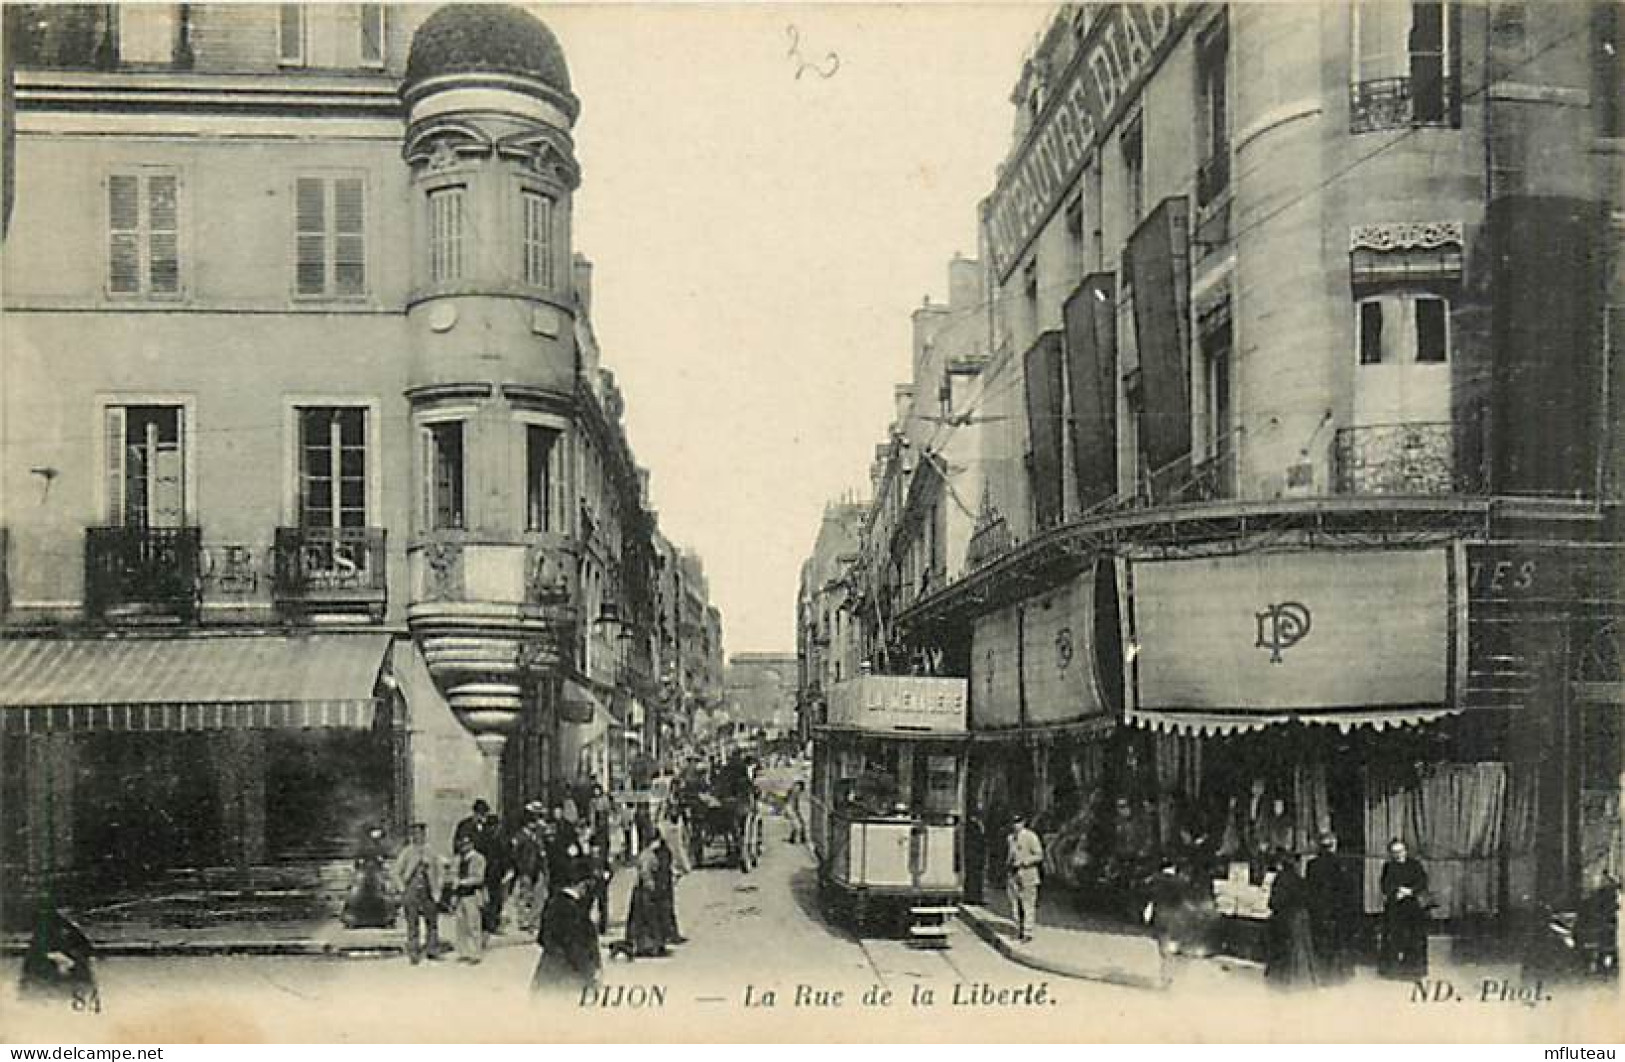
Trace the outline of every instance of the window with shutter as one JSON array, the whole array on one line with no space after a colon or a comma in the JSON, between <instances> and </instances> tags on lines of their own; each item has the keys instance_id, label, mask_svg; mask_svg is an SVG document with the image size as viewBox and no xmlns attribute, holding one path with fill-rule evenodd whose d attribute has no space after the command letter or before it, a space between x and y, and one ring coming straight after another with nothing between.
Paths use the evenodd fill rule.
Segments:
<instances>
[{"instance_id":1,"label":"window with shutter","mask_svg":"<svg viewBox=\"0 0 1625 1062\"><path fill-rule=\"evenodd\" d=\"M334 211L334 285L336 294L354 296L365 292L364 202L363 181L359 178L338 178L333 183Z\"/></svg>"},{"instance_id":2,"label":"window with shutter","mask_svg":"<svg viewBox=\"0 0 1625 1062\"><path fill-rule=\"evenodd\" d=\"M111 173L107 179L109 260L108 293L114 295L176 296L181 293L179 180L177 174L160 171Z\"/></svg>"},{"instance_id":3,"label":"window with shutter","mask_svg":"<svg viewBox=\"0 0 1625 1062\"><path fill-rule=\"evenodd\" d=\"M295 291L298 296L362 296L366 292L364 179L357 177L301 177L296 181L295 204L296 214Z\"/></svg>"},{"instance_id":4,"label":"window with shutter","mask_svg":"<svg viewBox=\"0 0 1625 1062\"><path fill-rule=\"evenodd\" d=\"M154 174L147 176L149 212L149 274L150 290L156 294L175 294L179 292L178 182L175 176Z\"/></svg>"},{"instance_id":5,"label":"window with shutter","mask_svg":"<svg viewBox=\"0 0 1625 1062\"><path fill-rule=\"evenodd\" d=\"M429 230L430 282L441 283L461 278L463 272L463 252L462 247L464 190L460 185L431 190L428 197L430 218Z\"/></svg>"},{"instance_id":6,"label":"window with shutter","mask_svg":"<svg viewBox=\"0 0 1625 1062\"><path fill-rule=\"evenodd\" d=\"M326 291L326 182L319 178L298 178L296 190L296 290L300 295L317 295Z\"/></svg>"},{"instance_id":7,"label":"window with shutter","mask_svg":"<svg viewBox=\"0 0 1625 1062\"><path fill-rule=\"evenodd\" d=\"M357 15L359 23L359 58L362 63L368 65L382 65L384 60L384 8L382 4L372 3L357 4Z\"/></svg>"},{"instance_id":8,"label":"window with shutter","mask_svg":"<svg viewBox=\"0 0 1625 1062\"><path fill-rule=\"evenodd\" d=\"M138 294L141 288L140 178L132 174L113 174L108 181L109 200L110 258L109 290L116 294Z\"/></svg>"},{"instance_id":9,"label":"window with shutter","mask_svg":"<svg viewBox=\"0 0 1625 1062\"><path fill-rule=\"evenodd\" d=\"M184 448L184 409L179 406L134 405L107 407L104 413L106 519L110 525L137 528L169 528L186 526L186 478Z\"/></svg>"},{"instance_id":10,"label":"window with shutter","mask_svg":"<svg viewBox=\"0 0 1625 1062\"><path fill-rule=\"evenodd\" d=\"M525 284L549 289L552 285L552 200L540 193L524 189L522 193L523 213L523 273Z\"/></svg>"},{"instance_id":11,"label":"window with shutter","mask_svg":"<svg viewBox=\"0 0 1625 1062\"><path fill-rule=\"evenodd\" d=\"M303 4L279 4L278 44L279 48L279 62L284 65L302 65L305 61L305 13Z\"/></svg>"},{"instance_id":12,"label":"window with shutter","mask_svg":"<svg viewBox=\"0 0 1625 1062\"><path fill-rule=\"evenodd\" d=\"M120 61L128 63L168 63L173 61L176 32L176 5L155 3L140 4L114 5L113 10L117 18L116 36Z\"/></svg>"}]
</instances>

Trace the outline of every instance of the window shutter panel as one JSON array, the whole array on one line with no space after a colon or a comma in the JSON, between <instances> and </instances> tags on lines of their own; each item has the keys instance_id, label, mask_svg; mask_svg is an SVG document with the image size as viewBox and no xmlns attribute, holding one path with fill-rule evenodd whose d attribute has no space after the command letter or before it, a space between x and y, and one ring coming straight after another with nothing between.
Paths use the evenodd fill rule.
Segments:
<instances>
[{"instance_id":1,"label":"window shutter panel","mask_svg":"<svg viewBox=\"0 0 1625 1062\"><path fill-rule=\"evenodd\" d=\"M304 12L300 4L280 4L279 9L279 60L284 63L302 63L304 58Z\"/></svg>"},{"instance_id":2,"label":"window shutter panel","mask_svg":"<svg viewBox=\"0 0 1625 1062\"><path fill-rule=\"evenodd\" d=\"M120 294L132 294L140 291L140 223L139 178L131 174L113 174L108 179L108 205L110 262L109 291Z\"/></svg>"},{"instance_id":3,"label":"window shutter panel","mask_svg":"<svg viewBox=\"0 0 1625 1062\"><path fill-rule=\"evenodd\" d=\"M147 177L149 248L149 288L153 293L174 294L179 293L178 230L178 179L173 175L155 175Z\"/></svg>"},{"instance_id":4,"label":"window shutter panel","mask_svg":"<svg viewBox=\"0 0 1625 1062\"><path fill-rule=\"evenodd\" d=\"M119 406L109 406L104 411L104 436L106 489L105 494L105 518L108 526L120 526L124 525L125 493L125 436L126 432L125 409Z\"/></svg>"},{"instance_id":5,"label":"window shutter panel","mask_svg":"<svg viewBox=\"0 0 1625 1062\"><path fill-rule=\"evenodd\" d=\"M344 295L359 295L365 292L365 207L364 184L361 178L341 178L334 182L335 247L334 256L334 278L336 293Z\"/></svg>"},{"instance_id":6,"label":"window shutter panel","mask_svg":"<svg viewBox=\"0 0 1625 1062\"><path fill-rule=\"evenodd\" d=\"M296 293L303 295L323 294L326 287L326 182L319 178L302 178L296 181Z\"/></svg>"},{"instance_id":7,"label":"window shutter panel","mask_svg":"<svg viewBox=\"0 0 1625 1062\"><path fill-rule=\"evenodd\" d=\"M363 63L379 63L383 61L384 35L384 9L381 3L364 3L358 5L359 31L359 56Z\"/></svg>"}]
</instances>

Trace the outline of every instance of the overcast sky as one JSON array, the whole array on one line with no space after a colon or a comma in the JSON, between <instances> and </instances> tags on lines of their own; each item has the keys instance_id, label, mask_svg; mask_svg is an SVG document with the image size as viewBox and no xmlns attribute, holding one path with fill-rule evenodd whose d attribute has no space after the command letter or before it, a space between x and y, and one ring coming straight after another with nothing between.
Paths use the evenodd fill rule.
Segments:
<instances>
[{"instance_id":1,"label":"overcast sky","mask_svg":"<svg viewBox=\"0 0 1625 1062\"><path fill-rule=\"evenodd\" d=\"M726 652L794 650L794 603L800 565L812 546L825 502L847 490L867 490L867 465L890 420L892 385L909 377L909 315L926 294L946 300L946 263L956 251L975 254L975 205L992 187L995 166L1008 148L1013 114L1008 101L1022 55L1051 8L1033 3L973 5L715 6L536 6L563 42L583 109L575 134L585 176L575 203L575 248L594 260L594 322L607 366L615 371L627 398L627 428L639 462L653 470L653 499L666 535L703 555L714 603L722 609Z\"/></svg>"}]
</instances>

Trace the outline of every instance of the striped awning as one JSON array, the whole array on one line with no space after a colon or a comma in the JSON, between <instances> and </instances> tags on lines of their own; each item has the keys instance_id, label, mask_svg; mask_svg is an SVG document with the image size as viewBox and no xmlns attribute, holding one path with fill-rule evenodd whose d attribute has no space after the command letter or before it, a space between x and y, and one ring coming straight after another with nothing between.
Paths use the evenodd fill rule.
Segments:
<instances>
[{"instance_id":1,"label":"striped awning","mask_svg":"<svg viewBox=\"0 0 1625 1062\"><path fill-rule=\"evenodd\" d=\"M39 733L59 731L188 731L233 729L326 728L368 729L374 725L377 708L375 693L390 641L388 634L315 634L306 635L74 638L16 638L0 640L0 729L7 733Z\"/></svg>"}]
</instances>

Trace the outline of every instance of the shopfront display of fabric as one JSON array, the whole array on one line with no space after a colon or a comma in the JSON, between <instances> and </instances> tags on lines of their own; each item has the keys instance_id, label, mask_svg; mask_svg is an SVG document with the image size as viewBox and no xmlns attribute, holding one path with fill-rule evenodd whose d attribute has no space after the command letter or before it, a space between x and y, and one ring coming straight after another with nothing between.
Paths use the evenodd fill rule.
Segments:
<instances>
[{"instance_id":1,"label":"shopfront display of fabric","mask_svg":"<svg viewBox=\"0 0 1625 1062\"><path fill-rule=\"evenodd\" d=\"M1367 776L1364 898L1368 913L1382 910L1379 876L1389 841L1396 837L1405 840L1428 873L1433 918L1448 919L1497 911L1497 857L1504 844L1508 791L1506 763L1428 764L1409 780L1372 774Z\"/></svg>"},{"instance_id":2,"label":"shopfront display of fabric","mask_svg":"<svg viewBox=\"0 0 1625 1062\"><path fill-rule=\"evenodd\" d=\"M1154 759L1157 784L1158 839L1165 850L1187 843L1201 832L1200 823L1191 810L1200 806L1201 791L1202 749L1200 739L1194 736L1160 732L1155 734Z\"/></svg>"},{"instance_id":3,"label":"shopfront display of fabric","mask_svg":"<svg viewBox=\"0 0 1625 1062\"><path fill-rule=\"evenodd\" d=\"M1331 821L1327 790L1325 765L1321 763L1299 764L1293 771L1293 810L1295 818L1293 851L1303 856L1316 851L1319 838L1330 829Z\"/></svg>"},{"instance_id":4,"label":"shopfront display of fabric","mask_svg":"<svg viewBox=\"0 0 1625 1062\"><path fill-rule=\"evenodd\" d=\"M1514 765L1510 769L1504 829L1504 843L1507 855L1507 900L1510 905L1516 906L1535 896L1536 878L1535 846L1537 822L1537 777L1534 767Z\"/></svg>"}]
</instances>

